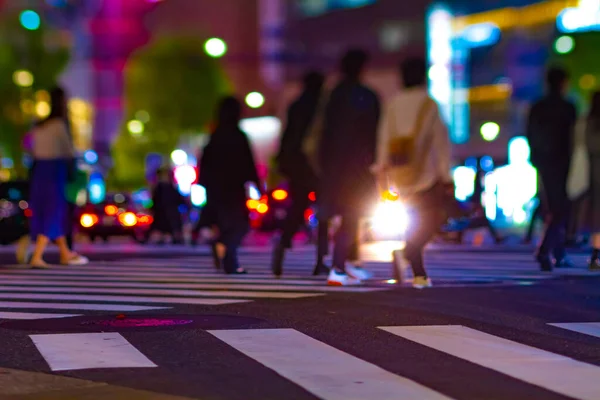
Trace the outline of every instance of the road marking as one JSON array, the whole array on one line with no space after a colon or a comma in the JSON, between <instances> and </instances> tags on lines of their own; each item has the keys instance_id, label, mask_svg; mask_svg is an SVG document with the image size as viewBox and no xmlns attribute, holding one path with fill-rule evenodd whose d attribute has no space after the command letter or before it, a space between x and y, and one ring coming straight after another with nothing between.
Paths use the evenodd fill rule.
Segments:
<instances>
[{"instance_id":1,"label":"road marking","mask_svg":"<svg viewBox=\"0 0 600 400\"><path fill-rule=\"evenodd\" d=\"M154 297L126 296L98 295L93 295L75 294L71 295L67 294L52 294L30 293L0 293L0 299L16 299L39 300L47 300L86 301L103 301L121 303L149 303L172 304L185 304L208 305L220 305L247 302L251 300L200 298Z\"/></svg>"},{"instance_id":2,"label":"road marking","mask_svg":"<svg viewBox=\"0 0 600 400\"><path fill-rule=\"evenodd\" d=\"M211 291L189 290L151 289L128 289L125 291L122 289L113 289L107 288L103 289L89 288L73 288L68 286L36 288L38 287L28 288L0 286L0 298L5 298L4 293L7 292L49 293L81 293L122 294L125 292L129 294L159 296L169 296L194 297L245 298L267 298L290 299L321 296L324 294L318 293L292 293L270 292L234 291Z\"/></svg>"},{"instance_id":3,"label":"road marking","mask_svg":"<svg viewBox=\"0 0 600 400\"><path fill-rule=\"evenodd\" d=\"M46 287L57 286L103 288L105 287L110 288L116 287L127 288L143 288L150 289L154 288L169 289L190 289L195 290L200 289L223 290L245 290L289 292L307 291L326 292L351 292L358 293L378 291L383 290L382 288L356 287L334 287L326 286L325 282L321 285L315 285L311 286L307 285L298 286L273 284L269 285L254 284L246 282L245 284L227 283L148 283L131 282L129 283L117 282L75 282L53 281L44 280L40 281L31 281L27 280L17 281L9 281L5 280L1 283L6 287L33 287L37 286Z\"/></svg>"},{"instance_id":4,"label":"road marking","mask_svg":"<svg viewBox=\"0 0 600 400\"><path fill-rule=\"evenodd\" d=\"M31 339L50 367L52 371L62 371L101 368L145 368L157 366L118 333L78 333L76 334L64 334L30 335Z\"/></svg>"},{"instance_id":5,"label":"road marking","mask_svg":"<svg viewBox=\"0 0 600 400\"><path fill-rule=\"evenodd\" d=\"M39 313L28 313L6 312L0 311L0 319L17 319L21 320L40 319L63 318L80 316L80 314L55 314L47 313L49 314Z\"/></svg>"},{"instance_id":6,"label":"road marking","mask_svg":"<svg viewBox=\"0 0 600 400\"><path fill-rule=\"evenodd\" d=\"M569 397L582 400L600 400L600 367L584 363L570 358L522 344L462 326L450 326L411 326L379 327L383 330L412 341L504 374L520 380Z\"/></svg>"},{"instance_id":7,"label":"road marking","mask_svg":"<svg viewBox=\"0 0 600 400\"><path fill-rule=\"evenodd\" d=\"M144 282L167 283L219 283L224 284L249 283L302 286L307 286L314 285L318 282L324 282L322 276L317 279L298 280L292 279L255 278L250 276L241 278L235 277L222 276L219 278L189 278L167 277L123 277L83 276L43 276L43 277L31 275L27 276L13 276L3 275L2 278L3 283L30 282L69 282L74 281L97 282Z\"/></svg>"},{"instance_id":8,"label":"road marking","mask_svg":"<svg viewBox=\"0 0 600 400\"><path fill-rule=\"evenodd\" d=\"M600 322L588 322L586 323L550 323L549 325L576 332L592 336L600 337Z\"/></svg>"},{"instance_id":9,"label":"road marking","mask_svg":"<svg viewBox=\"0 0 600 400\"><path fill-rule=\"evenodd\" d=\"M14 302L0 301L0 308L9 309L44 309L67 310L80 310L103 311L137 311L154 310L167 309L171 307L138 306L132 305L110 304L73 303L59 303L37 302ZM30 299L30 296L23 296L18 298Z\"/></svg>"},{"instance_id":10,"label":"road marking","mask_svg":"<svg viewBox=\"0 0 600 400\"><path fill-rule=\"evenodd\" d=\"M216 330L208 332L247 356L255 360L320 398L326 400L362 400L366 399L389 400L448 400L449 398L415 382L387 371L375 365L355 357L292 329L258 329L254 330Z\"/></svg>"}]
</instances>

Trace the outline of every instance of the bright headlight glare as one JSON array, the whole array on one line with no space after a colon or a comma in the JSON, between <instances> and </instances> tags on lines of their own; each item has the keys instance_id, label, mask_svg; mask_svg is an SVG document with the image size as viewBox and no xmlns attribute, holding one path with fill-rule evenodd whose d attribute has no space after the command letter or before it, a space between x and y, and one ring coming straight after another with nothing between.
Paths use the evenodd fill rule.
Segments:
<instances>
[{"instance_id":1,"label":"bright headlight glare","mask_svg":"<svg viewBox=\"0 0 600 400\"><path fill-rule=\"evenodd\" d=\"M406 233L408 228L409 220L408 214L406 209L402 203L398 201L381 201L376 207L372 219L372 229L377 234L387 236L400 235Z\"/></svg>"}]
</instances>

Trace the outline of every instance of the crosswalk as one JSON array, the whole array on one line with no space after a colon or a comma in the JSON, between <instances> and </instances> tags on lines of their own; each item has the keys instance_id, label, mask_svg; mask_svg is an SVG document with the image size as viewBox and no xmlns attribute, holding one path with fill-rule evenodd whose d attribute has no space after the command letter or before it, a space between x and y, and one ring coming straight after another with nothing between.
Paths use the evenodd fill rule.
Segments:
<instances>
[{"instance_id":1,"label":"crosswalk","mask_svg":"<svg viewBox=\"0 0 600 400\"><path fill-rule=\"evenodd\" d=\"M19 319L60 318L84 314L89 311L125 312L157 310L187 305L219 306L268 299L290 300L322 296L333 293L367 293L386 289L376 284L363 287L330 287L325 284L325 277L311 277L313 262L307 252L290 257L286 270L286 275L281 279L274 279L269 268L270 262L268 253L257 254L250 252L241 257L243 265L252 272L246 276L227 276L214 268L210 257L203 255L158 259L130 259L95 262L85 266L69 267L56 267L46 270L23 269L16 266L0 269L0 319ZM56 314L57 310L74 312ZM16 308L23 312L15 312Z\"/></svg>"},{"instance_id":2,"label":"crosswalk","mask_svg":"<svg viewBox=\"0 0 600 400\"><path fill-rule=\"evenodd\" d=\"M239 358L250 358L254 363L253 373L259 367L276 372L278 378L294 384L320 399L329 400L362 400L367 399L390 400L449 400L457 398L474 398L464 395L456 396L457 389L448 393L444 386L433 382L449 382L460 374L455 367L463 360L497 375L488 375L491 384L506 385L508 376L520 385L531 385L547 395L535 398L556 398L551 393L582 400L596 400L600 398L600 366L560 354L571 341L581 341L583 336L600 341L600 322L587 323L558 323L546 324L547 334L560 337L565 347L542 349L463 325L382 326L373 327L374 335L385 335L386 368L353 353L361 351L354 349L340 349L340 344L314 337L298 329L284 328L260 329L210 330L205 334L216 339ZM103 368L163 368L153 358L152 349L142 352L135 345L135 335L129 341L124 334L113 332L97 333L41 334L29 335L31 340L51 371L68 371ZM397 372L397 368L390 368L390 359L401 365L406 354L397 353L397 347L407 345L417 352L426 347L436 352L435 375L417 378ZM251 372L230 366L227 372L238 377L247 376ZM176 351L178 345L170 342L169 347ZM207 340L207 345L215 346L214 342ZM271 379L265 386L275 384ZM471 379L464 375L464 383Z\"/></svg>"},{"instance_id":3,"label":"crosswalk","mask_svg":"<svg viewBox=\"0 0 600 400\"><path fill-rule=\"evenodd\" d=\"M181 257L161 258L126 258L114 261L98 261L82 267L57 267L47 270L32 270L11 266L0 269L0 319L20 319L61 318L95 312L126 312L159 310L184 305L217 306L270 299L289 300L316 297L337 293L366 293L396 288L397 284L390 260L392 250L398 247L393 243L381 243L363 248L364 266L374 273L374 279L360 287L327 287L323 276L313 277L311 271L314 264L314 248L302 248L292 251L286 259L283 278L275 280L270 271L270 252L264 248L249 248L242 251L241 262L251 273L246 276L226 276L220 271L215 270L208 255L184 253ZM540 271L529 253L484 253L431 251L425 255L428 271L436 286L493 285L522 285L533 284L562 276L599 275L586 270L584 256L575 257L577 268L556 271L550 274ZM410 271L403 271L406 276L405 284L410 282Z\"/></svg>"}]
</instances>

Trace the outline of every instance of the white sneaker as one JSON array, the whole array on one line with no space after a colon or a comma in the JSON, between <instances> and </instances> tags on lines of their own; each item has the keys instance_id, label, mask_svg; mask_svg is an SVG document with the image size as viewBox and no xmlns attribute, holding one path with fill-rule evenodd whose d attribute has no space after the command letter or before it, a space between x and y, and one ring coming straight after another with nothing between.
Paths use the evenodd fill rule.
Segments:
<instances>
[{"instance_id":1,"label":"white sneaker","mask_svg":"<svg viewBox=\"0 0 600 400\"><path fill-rule=\"evenodd\" d=\"M431 279L423 277L415 277L412 284L413 288L418 289L430 288L432 287L432 283Z\"/></svg>"},{"instance_id":2,"label":"white sneaker","mask_svg":"<svg viewBox=\"0 0 600 400\"><path fill-rule=\"evenodd\" d=\"M74 266L81 266L86 265L89 263L89 259L87 257L79 255L76 255L75 257L71 259L65 264L63 265Z\"/></svg>"},{"instance_id":3,"label":"white sneaker","mask_svg":"<svg viewBox=\"0 0 600 400\"><path fill-rule=\"evenodd\" d=\"M371 279L374 275L373 273L363 268L358 266L349 265L346 267L346 271L348 275L359 280L366 280Z\"/></svg>"},{"instance_id":4,"label":"white sneaker","mask_svg":"<svg viewBox=\"0 0 600 400\"><path fill-rule=\"evenodd\" d=\"M354 286L362 284L360 280L352 277L345 273L341 273L336 271L337 270L332 269L329 274L327 282L328 286Z\"/></svg>"}]
</instances>

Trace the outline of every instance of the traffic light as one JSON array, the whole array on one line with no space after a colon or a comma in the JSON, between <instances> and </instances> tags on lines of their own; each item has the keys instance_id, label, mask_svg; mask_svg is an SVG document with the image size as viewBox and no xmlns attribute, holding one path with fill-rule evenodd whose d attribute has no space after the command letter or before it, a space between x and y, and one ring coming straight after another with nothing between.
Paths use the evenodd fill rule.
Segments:
<instances>
[{"instance_id":1,"label":"traffic light","mask_svg":"<svg viewBox=\"0 0 600 400\"><path fill-rule=\"evenodd\" d=\"M25 29L30 30L38 30L41 24L41 19L38 13L32 10L24 10L20 15L19 19L21 24Z\"/></svg>"}]
</instances>

